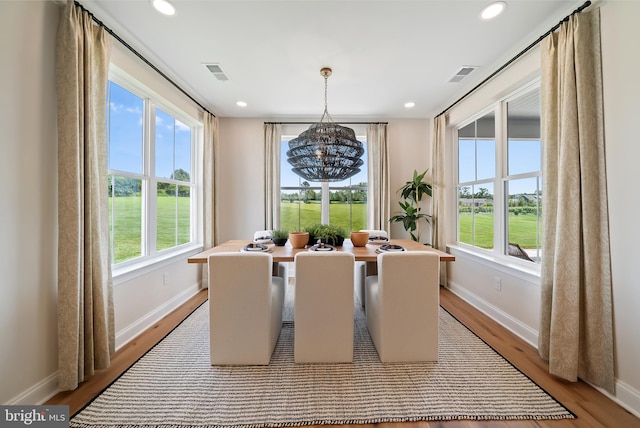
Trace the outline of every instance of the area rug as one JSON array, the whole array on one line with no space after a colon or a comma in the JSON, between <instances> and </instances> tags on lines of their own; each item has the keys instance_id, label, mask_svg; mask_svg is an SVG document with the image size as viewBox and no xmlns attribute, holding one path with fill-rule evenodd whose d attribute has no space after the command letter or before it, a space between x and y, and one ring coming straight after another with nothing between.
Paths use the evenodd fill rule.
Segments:
<instances>
[{"instance_id":1,"label":"area rug","mask_svg":"<svg viewBox=\"0 0 640 428\"><path fill-rule=\"evenodd\" d=\"M445 420L505 420L574 418L574 415L514 367L444 310L440 308L440 342L438 363L381 364L367 331L365 315L360 305L356 302L354 357L353 364L295 364L293 355L292 291L289 287L283 328L269 366L212 367L209 361L208 304L204 304L70 421L70 427L193 427L248 428L295 426L314 424L355 424L387 422Z\"/></svg>"}]
</instances>

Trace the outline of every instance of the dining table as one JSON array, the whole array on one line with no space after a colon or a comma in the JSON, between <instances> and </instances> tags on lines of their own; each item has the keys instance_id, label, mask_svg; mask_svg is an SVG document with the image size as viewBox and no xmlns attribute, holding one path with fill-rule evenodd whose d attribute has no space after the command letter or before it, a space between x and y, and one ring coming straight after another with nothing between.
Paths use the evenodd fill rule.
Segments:
<instances>
[{"instance_id":1,"label":"dining table","mask_svg":"<svg viewBox=\"0 0 640 428\"><path fill-rule=\"evenodd\" d=\"M385 243L369 243L364 246L354 246L349 239L345 239L342 246L336 246L334 250L352 253L357 261L366 262L367 268L367 275L376 274L377 270L377 257L381 253L380 248ZM211 248L196 254L188 258L188 263L208 263L208 259L211 254L225 252L237 252L242 250L245 246L253 241L246 239L230 240ZM272 255L274 266L274 272L277 272L277 265L281 262L293 262L297 253L310 251L310 245L303 248L293 248L288 242L283 246L277 246L273 244L268 244L266 252ZM441 262L451 262L455 261L455 256L426 245L407 239L391 239L388 243L394 245L398 245L404 248L405 251L420 251L433 252L438 254Z\"/></svg>"}]
</instances>

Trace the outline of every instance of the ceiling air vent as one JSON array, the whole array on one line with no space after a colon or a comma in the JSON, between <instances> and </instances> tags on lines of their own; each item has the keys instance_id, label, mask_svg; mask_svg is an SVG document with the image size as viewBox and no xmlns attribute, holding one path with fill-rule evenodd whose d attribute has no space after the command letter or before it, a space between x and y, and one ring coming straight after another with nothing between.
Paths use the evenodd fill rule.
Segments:
<instances>
[{"instance_id":1,"label":"ceiling air vent","mask_svg":"<svg viewBox=\"0 0 640 428\"><path fill-rule=\"evenodd\" d=\"M204 64L207 68L216 78L217 79L221 81L225 81L229 80L228 76L227 76L222 68L219 64Z\"/></svg>"},{"instance_id":2,"label":"ceiling air vent","mask_svg":"<svg viewBox=\"0 0 640 428\"><path fill-rule=\"evenodd\" d=\"M459 82L469 75L472 72L477 68L479 67L475 66L462 66L457 72L449 81L450 82Z\"/></svg>"}]
</instances>

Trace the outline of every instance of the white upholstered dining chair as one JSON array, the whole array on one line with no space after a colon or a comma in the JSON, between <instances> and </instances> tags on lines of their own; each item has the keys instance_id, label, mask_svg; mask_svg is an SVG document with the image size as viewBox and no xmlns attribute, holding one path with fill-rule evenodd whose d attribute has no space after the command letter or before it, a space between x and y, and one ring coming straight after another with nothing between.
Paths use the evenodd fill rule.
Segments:
<instances>
[{"instance_id":1,"label":"white upholstered dining chair","mask_svg":"<svg viewBox=\"0 0 640 428\"><path fill-rule=\"evenodd\" d=\"M366 316L369 333L378 353L381 362L403 362L438 361L439 296L439 254L426 251L411 252L389 253L380 254L377 259L378 275L367 277L365 283Z\"/></svg>"},{"instance_id":2,"label":"white upholstered dining chair","mask_svg":"<svg viewBox=\"0 0 640 428\"><path fill-rule=\"evenodd\" d=\"M362 262L356 262L355 266L354 275L354 286L356 295L361 304L362 307L365 307L365 302L364 289L366 274L366 263ZM383 238L388 239L388 234L385 230L367 229L362 229L361 232L365 232L369 233L369 239L379 238Z\"/></svg>"},{"instance_id":3,"label":"white upholstered dining chair","mask_svg":"<svg viewBox=\"0 0 640 428\"><path fill-rule=\"evenodd\" d=\"M354 270L354 256L350 253L333 251L331 252L307 252L295 254L295 263L294 334L294 359L296 363L336 363L353 361L354 322L354 290L353 286Z\"/></svg>"},{"instance_id":4,"label":"white upholstered dining chair","mask_svg":"<svg viewBox=\"0 0 640 428\"><path fill-rule=\"evenodd\" d=\"M282 327L282 318L284 299L284 280L277 276L272 276L272 256L267 253L256 253L230 252L212 254L208 260L209 276L210 335L210 353L212 365L268 365Z\"/></svg>"},{"instance_id":5,"label":"white upholstered dining chair","mask_svg":"<svg viewBox=\"0 0 640 428\"><path fill-rule=\"evenodd\" d=\"M366 229L362 229L361 232L368 232L369 234L369 239L375 238L377 237L384 238L388 238L388 233L384 230Z\"/></svg>"}]
</instances>

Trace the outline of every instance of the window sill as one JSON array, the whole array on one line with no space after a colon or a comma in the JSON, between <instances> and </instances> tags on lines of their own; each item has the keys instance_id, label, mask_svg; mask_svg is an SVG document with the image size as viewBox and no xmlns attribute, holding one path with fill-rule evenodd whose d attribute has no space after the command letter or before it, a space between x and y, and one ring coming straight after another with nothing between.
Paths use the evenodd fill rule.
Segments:
<instances>
[{"instance_id":1,"label":"window sill","mask_svg":"<svg viewBox=\"0 0 640 428\"><path fill-rule=\"evenodd\" d=\"M498 256L488 251L484 252L457 245L448 245L447 250L454 256L470 260L506 274L519 278L527 282L540 285L541 266L537 263L533 263L525 261L520 261L509 256Z\"/></svg>"},{"instance_id":2,"label":"window sill","mask_svg":"<svg viewBox=\"0 0 640 428\"><path fill-rule=\"evenodd\" d=\"M145 258L133 263L118 267L112 266L113 287L127 282L133 279L174 263L182 260L186 261L187 258L202 251L203 247L199 244L186 246L174 251L156 256L152 258Z\"/></svg>"}]
</instances>

